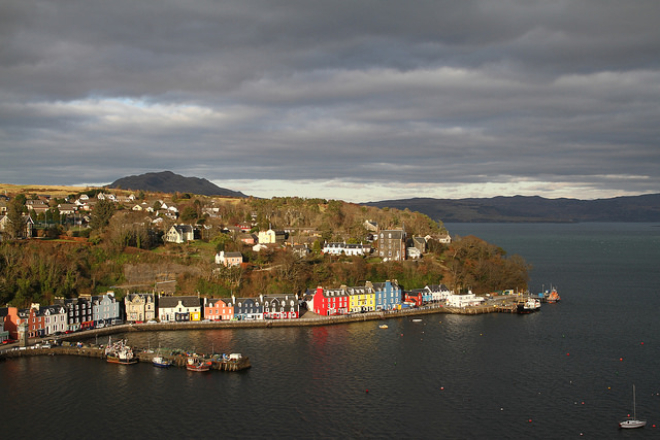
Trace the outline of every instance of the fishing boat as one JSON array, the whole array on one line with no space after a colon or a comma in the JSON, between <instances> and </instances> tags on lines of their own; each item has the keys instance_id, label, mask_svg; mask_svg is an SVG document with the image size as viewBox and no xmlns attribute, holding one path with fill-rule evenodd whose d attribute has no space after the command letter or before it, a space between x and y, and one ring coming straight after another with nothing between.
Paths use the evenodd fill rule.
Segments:
<instances>
[{"instance_id":1,"label":"fishing boat","mask_svg":"<svg viewBox=\"0 0 660 440\"><path fill-rule=\"evenodd\" d=\"M171 361L168 360L161 356L155 356L152 360L152 364L156 367L163 368L167 368L171 366L172 365Z\"/></svg>"},{"instance_id":2,"label":"fishing boat","mask_svg":"<svg viewBox=\"0 0 660 440\"><path fill-rule=\"evenodd\" d=\"M187 362L186 369L189 371L198 372L202 372L209 371L212 363L209 361L204 361L201 359L190 357Z\"/></svg>"},{"instance_id":3,"label":"fishing boat","mask_svg":"<svg viewBox=\"0 0 660 440\"><path fill-rule=\"evenodd\" d=\"M619 423L619 428L629 429L640 428L646 426L646 421L638 420L636 417L636 406L635 391L635 387L633 384L633 416L631 419L629 414L628 419Z\"/></svg>"},{"instance_id":4,"label":"fishing boat","mask_svg":"<svg viewBox=\"0 0 660 440\"><path fill-rule=\"evenodd\" d=\"M541 304L540 300L530 297L525 300L522 300L517 303L517 312L521 314L525 314L535 312L540 310Z\"/></svg>"},{"instance_id":5,"label":"fishing boat","mask_svg":"<svg viewBox=\"0 0 660 440\"><path fill-rule=\"evenodd\" d=\"M130 365L138 363L138 359L133 352L132 348L126 343L126 340L121 340L114 343L109 342L105 349L106 362L111 363L125 365Z\"/></svg>"},{"instance_id":6,"label":"fishing boat","mask_svg":"<svg viewBox=\"0 0 660 440\"><path fill-rule=\"evenodd\" d=\"M549 303L556 303L560 301L561 299L556 289L557 288L553 288L547 297L546 301Z\"/></svg>"}]
</instances>

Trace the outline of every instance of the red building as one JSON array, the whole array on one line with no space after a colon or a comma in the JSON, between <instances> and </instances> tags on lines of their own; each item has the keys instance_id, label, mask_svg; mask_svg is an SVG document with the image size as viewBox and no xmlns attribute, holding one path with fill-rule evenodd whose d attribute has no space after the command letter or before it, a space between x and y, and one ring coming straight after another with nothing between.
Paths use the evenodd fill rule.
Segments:
<instances>
[{"instance_id":1,"label":"red building","mask_svg":"<svg viewBox=\"0 0 660 440\"><path fill-rule=\"evenodd\" d=\"M23 313L19 316L19 310L15 307L7 307L3 313L4 317L4 328L9 334L9 338L16 340L19 340L19 335L18 330L20 324L26 321L27 314Z\"/></svg>"},{"instance_id":2,"label":"red building","mask_svg":"<svg viewBox=\"0 0 660 440\"><path fill-rule=\"evenodd\" d=\"M27 322L28 326L28 337L33 338L40 337L44 335L45 325L45 317L38 313L38 309L35 307L31 307L30 309L19 310L19 316L25 318Z\"/></svg>"},{"instance_id":3,"label":"red building","mask_svg":"<svg viewBox=\"0 0 660 440\"><path fill-rule=\"evenodd\" d=\"M404 303L408 303L413 305L417 307L421 307L423 300L423 296L421 292L414 292L416 293L409 292L405 292L404 297Z\"/></svg>"},{"instance_id":4,"label":"red building","mask_svg":"<svg viewBox=\"0 0 660 440\"><path fill-rule=\"evenodd\" d=\"M318 287L313 299L313 310L317 315L324 316L347 314L349 313L349 296L346 289L323 289L322 287Z\"/></svg>"}]
</instances>

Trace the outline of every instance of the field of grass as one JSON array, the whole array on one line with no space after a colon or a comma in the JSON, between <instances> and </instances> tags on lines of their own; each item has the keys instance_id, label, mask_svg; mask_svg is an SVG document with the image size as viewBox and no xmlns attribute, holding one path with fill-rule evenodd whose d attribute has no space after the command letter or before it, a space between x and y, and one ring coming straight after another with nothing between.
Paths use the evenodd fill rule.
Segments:
<instances>
[{"instance_id":1,"label":"field of grass","mask_svg":"<svg viewBox=\"0 0 660 440\"><path fill-rule=\"evenodd\" d=\"M91 189L91 187L63 186L59 185L19 185L0 183L0 193L5 194L19 194L17 193L30 194L34 193L39 194L47 194L59 198L72 194L79 193Z\"/></svg>"}]
</instances>

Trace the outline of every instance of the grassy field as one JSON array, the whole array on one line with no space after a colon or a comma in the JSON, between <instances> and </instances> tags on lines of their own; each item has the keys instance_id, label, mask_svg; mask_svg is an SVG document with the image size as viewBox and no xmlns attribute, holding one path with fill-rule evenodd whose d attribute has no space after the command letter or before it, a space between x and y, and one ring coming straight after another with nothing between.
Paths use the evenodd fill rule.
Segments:
<instances>
[{"instance_id":1,"label":"grassy field","mask_svg":"<svg viewBox=\"0 0 660 440\"><path fill-rule=\"evenodd\" d=\"M63 186L55 185L19 185L0 183L0 193L5 194L16 194L21 193L26 194L30 194L34 193L39 194L47 194L59 198L72 194L79 193L91 189L91 187Z\"/></svg>"}]
</instances>

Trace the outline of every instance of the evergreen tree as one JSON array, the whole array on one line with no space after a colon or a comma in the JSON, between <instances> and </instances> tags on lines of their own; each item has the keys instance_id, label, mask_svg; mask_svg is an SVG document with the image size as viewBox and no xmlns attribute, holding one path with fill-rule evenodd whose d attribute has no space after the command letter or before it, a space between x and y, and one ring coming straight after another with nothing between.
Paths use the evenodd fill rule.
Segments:
<instances>
[{"instance_id":1,"label":"evergreen tree","mask_svg":"<svg viewBox=\"0 0 660 440\"><path fill-rule=\"evenodd\" d=\"M111 218L114 213L115 209L113 202L103 199L102 198L94 207L94 209L91 215L90 226L92 230L100 230L107 226Z\"/></svg>"}]
</instances>

